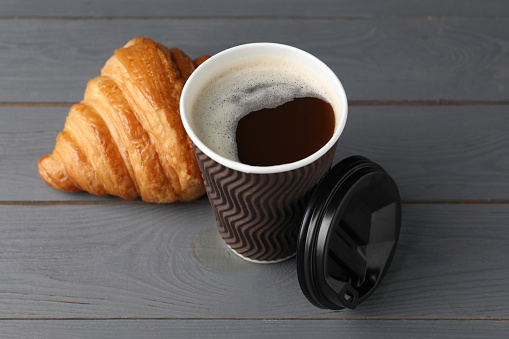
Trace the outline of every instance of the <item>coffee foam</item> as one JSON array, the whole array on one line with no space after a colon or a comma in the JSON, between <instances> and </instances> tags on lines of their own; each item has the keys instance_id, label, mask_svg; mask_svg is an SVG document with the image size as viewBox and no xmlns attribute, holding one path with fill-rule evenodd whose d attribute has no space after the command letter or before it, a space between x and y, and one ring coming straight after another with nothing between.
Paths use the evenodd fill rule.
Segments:
<instances>
[{"instance_id":1,"label":"coffee foam","mask_svg":"<svg viewBox=\"0 0 509 339\"><path fill-rule=\"evenodd\" d=\"M303 67L293 62L279 58L265 57L263 58L255 58L239 62L219 71L207 81L199 91L191 109L191 124L194 131L200 140L214 152L230 160L239 161L237 154L235 135L238 121L243 117L251 112L266 108L273 108L299 97L317 97L332 104L330 97L323 83L312 73Z\"/></svg>"}]
</instances>

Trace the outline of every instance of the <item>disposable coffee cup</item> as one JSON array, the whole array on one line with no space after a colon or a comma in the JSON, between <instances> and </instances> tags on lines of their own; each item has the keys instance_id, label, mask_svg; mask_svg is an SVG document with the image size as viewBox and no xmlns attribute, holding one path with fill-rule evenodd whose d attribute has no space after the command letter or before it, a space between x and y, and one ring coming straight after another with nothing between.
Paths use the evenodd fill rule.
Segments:
<instances>
[{"instance_id":1,"label":"disposable coffee cup","mask_svg":"<svg viewBox=\"0 0 509 339\"><path fill-rule=\"evenodd\" d=\"M394 253L399 235L401 212L399 192L392 178L378 165L363 157L356 156L343 160L331 169L338 141L347 121L348 107L347 99L343 86L333 71L313 55L291 46L271 43L253 43L230 48L213 56L198 67L186 82L181 96L180 109L183 124L193 144L220 234L232 251L244 259L256 263L277 263L297 255L297 267L300 285L307 298L317 307L333 309L354 308L375 290L387 270ZM297 161L271 166L258 166L248 165L224 155L216 146L197 132L195 106L207 87L215 87L226 70L231 73L234 65L244 65L237 70L246 73L245 65L260 58L291 64L295 72L304 74L303 81L310 81L324 91L324 97L332 106L335 116L334 133L328 142L316 152Z\"/></svg>"}]
</instances>

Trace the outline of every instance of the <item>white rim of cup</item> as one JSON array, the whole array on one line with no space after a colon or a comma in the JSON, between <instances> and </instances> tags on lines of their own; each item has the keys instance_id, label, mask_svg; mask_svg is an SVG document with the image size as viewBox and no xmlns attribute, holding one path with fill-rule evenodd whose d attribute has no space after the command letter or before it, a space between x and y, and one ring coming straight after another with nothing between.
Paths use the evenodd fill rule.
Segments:
<instances>
[{"instance_id":1,"label":"white rim of cup","mask_svg":"<svg viewBox=\"0 0 509 339\"><path fill-rule=\"evenodd\" d=\"M342 84L334 72L323 62L311 54L298 48L283 44L262 42L239 45L225 50L214 55L199 66L191 75L184 86L181 96L180 103L181 118L185 129L194 144L207 156L226 167L246 173L266 174L284 172L294 170L310 164L325 154L338 140L346 124L348 112L348 106L346 94ZM340 121L336 121L335 131L329 142L316 152L305 158L295 162L271 166L254 166L241 163L224 157L214 152L201 141L194 132L189 121L190 110L195 90L202 88L200 84L211 78L212 74L226 67L232 63L257 56L268 56L285 58L297 63L318 75L328 87L330 94L336 98L339 107L334 107L340 109L340 113L336 115L336 120L338 116Z\"/></svg>"}]
</instances>

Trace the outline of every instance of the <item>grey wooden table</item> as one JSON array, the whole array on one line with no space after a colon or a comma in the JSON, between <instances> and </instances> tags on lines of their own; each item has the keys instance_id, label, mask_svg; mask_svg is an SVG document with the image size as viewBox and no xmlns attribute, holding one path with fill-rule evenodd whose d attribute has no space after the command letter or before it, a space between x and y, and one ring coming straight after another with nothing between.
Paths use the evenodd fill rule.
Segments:
<instances>
[{"instance_id":1,"label":"grey wooden table","mask_svg":"<svg viewBox=\"0 0 509 339\"><path fill-rule=\"evenodd\" d=\"M509 337L509 2L502 0L408 1L404 0L224 1L116 1L112 0L40 1L2 0L0 10L0 338L41 338L280 337L385 337ZM59 192L43 184L36 169L37 159L52 150L72 103L81 101L87 81L96 76L112 52L136 36L147 36L170 47L179 47L192 57L215 53L237 44L259 41L281 42L305 49L325 61L341 78L350 101L349 119L335 157L336 162L352 154L362 154L381 164L397 180L403 200L403 221L400 242L391 269L375 294L355 311L325 311L311 306L299 289L294 260L272 265L249 264L230 253L217 233L212 212L206 197L194 202L162 205Z\"/></svg>"}]
</instances>

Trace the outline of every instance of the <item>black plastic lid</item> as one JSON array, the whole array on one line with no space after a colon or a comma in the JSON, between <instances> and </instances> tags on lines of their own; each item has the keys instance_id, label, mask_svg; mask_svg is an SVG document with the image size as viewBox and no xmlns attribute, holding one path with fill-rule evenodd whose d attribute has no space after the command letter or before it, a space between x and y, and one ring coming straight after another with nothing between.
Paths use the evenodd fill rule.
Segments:
<instances>
[{"instance_id":1,"label":"black plastic lid","mask_svg":"<svg viewBox=\"0 0 509 339\"><path fill-rule=\"evenodd\" d=\"M310 200L299 235L297 255L297 269L299 281L302 290L311 303L318 307L336 310L347 308L353 309L370 296L381 282L389 266L395 251L399 237L401 221L401 201L398 189L394 181L382 167L361 156L352 156L336 164L325 176L315 189Z\"/></svg>"}]
</instances>

